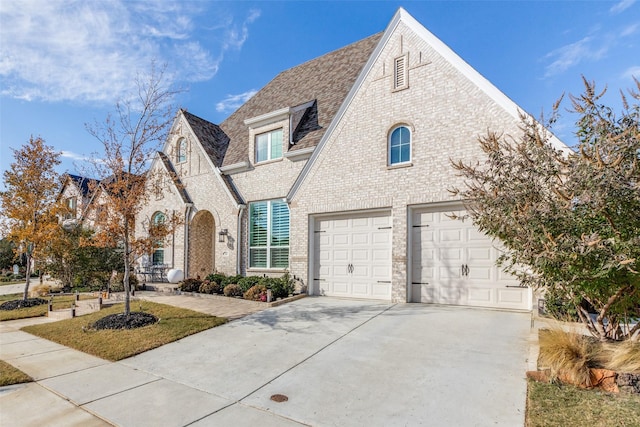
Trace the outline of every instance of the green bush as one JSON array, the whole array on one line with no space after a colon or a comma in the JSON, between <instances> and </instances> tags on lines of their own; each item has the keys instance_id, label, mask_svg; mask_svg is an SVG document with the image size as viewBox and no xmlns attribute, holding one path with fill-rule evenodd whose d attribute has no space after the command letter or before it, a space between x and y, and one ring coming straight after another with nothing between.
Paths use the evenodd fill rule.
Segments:
<instances>
[{"instance_id":1,"label":"green bush","mask_svg":"<svg viewBox=\"0 0 640 427\"><path fill-rule=\"evenodd\" d=\"M575 301L572 301L560 288L548 288L545 293L544 297L545 301L545 310L548 315L555 319L563 321L580 321L577 308L578 306Z\"/></svg>"},{"instance_id":2,"label":"green bush","mask_svg":"<svg viewBox=\"0 0 640 427\"><path fill-rule=\"evenodd\" d=\"M228 285L229 284L238 284L239 281L245 277L241 275L236 275L234 276L228 276L220 283L224 286Z\"/></svg>"},{"instance_id":3,"label":"green bush","mask_svg":"<svg viewBox=\"0 0 640 427\"><path fill-rule=\"evenodd\" d=\"M200 293L209 294L217 294L222 293L223 287L218 283L214 281L206 280L200 285L199 290Z\"/></svg>"},{"instance_id":4,"label":"green bush","mask_svg":"<svg viewBox=\"0 0 640 427\"><path fill-rule=\"evenodd\" d=\"M263 285L259 284L255 285L249 289L243 294L243 298L247 300L260 301L266 301L267 288Z\"/></svg>"},{"instance_id":5,"label":"green bush","mask_svg":"<svg viewBox=\"0 0 640 427\"><path fill-rule=\"evenodd\" d=\"M239 285L235 284L230 284L224 287L224 295L228 297L232 297L241 296L243 295L243 292Z\"/></svg>"},{"instance_id":6,"label":"green bush","mask_svg":"<svg viewBox=\"0 0 640 427\"><path fill-rule=\"evenodd\" d=\"M265 278L263 282L262 282L266 287L272 291L272 296L274 299L279 298L285 298L294 292L294 287L292 282L287 275L280 278Z\"/></svg>"},{"instance_id":7,"label":"green bush","mask_svg":"<svg viewBox=\"0 0 640 427\"><path fill-rule=\"evenodd\" d=\"M240 287L243 293L247 291L252 287L263 282L266 278L265 278L261 276L248 276L246 277L242 277L239 281L238 279L237 283Z\"/></svg>"},{"instance_id":8,"label":"green bush","mask_svg":"<svg viewBox=\"0 0 640 427\"><path fill-rule=\"evenodd\" d=\"M224 280L228 277L225 274L221 273L211 273L213 274L209 274L206 278L208 281L217 283L218 285L222 285Z\"/></svg>"},{"instance_id":9,"label":"green bush","mask_svg":"<svg viewBox=\"0 0 640 427\"><path fill-rule=\"evenodd\" d=\"M202 284L202 280L195 278L189 278L180 283L180 290L186 292L198 292L201 284Z\"/></svg>"}]
</instances>

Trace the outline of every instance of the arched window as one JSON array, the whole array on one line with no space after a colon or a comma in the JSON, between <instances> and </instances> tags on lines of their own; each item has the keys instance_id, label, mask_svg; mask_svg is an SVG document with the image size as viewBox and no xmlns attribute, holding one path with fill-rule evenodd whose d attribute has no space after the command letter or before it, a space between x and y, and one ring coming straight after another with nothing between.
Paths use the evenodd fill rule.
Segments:
<instances>
[{"instance_id":1,"label":"arched window","mask_svg":"<svg viewBox=\"0 0 640 427\"><path fill-rule=\"evenodd\" d=\"M164 264L164 239L161 238L155 241L152 257L152 265L159 265ZM164 213L160 212L156 212L152 217L152 226L151 233L153 233L153 229L165 223L166 219Z\"/></svg>"},{"instance_id":2,"label":"arched window","mask_svg":"<svg viewBox=\"0 0 640 427\"><path fill-rule=\"evenodd\" d=\"M187 158L187 141L183 138L182 138L177 142L176 151L176 163L179 163L186 162Z\"/></svg>"},{"instance_id":3,"label":"arched window","mask_svg":"<svg viewBox=\"0 0 640 427\"><path fill-rule=\"evenodd\" d=\"M389 146L388 161L389 165L393 165L411 162L411 140L412 138L410 128L401 125L394 128L390 133L388 145Z\"/></svg>"}]
</instances>

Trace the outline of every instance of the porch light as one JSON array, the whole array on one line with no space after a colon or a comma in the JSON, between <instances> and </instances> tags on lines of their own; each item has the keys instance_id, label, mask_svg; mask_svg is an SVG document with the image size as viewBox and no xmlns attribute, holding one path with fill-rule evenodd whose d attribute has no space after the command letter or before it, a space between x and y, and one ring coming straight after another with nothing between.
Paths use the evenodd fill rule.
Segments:
<instances>
[{"instance_id":1,"label":"porch light","mask_svg":"<svg viewBox=\"0 0 640 427\"><path fill-rule=\"evenodd\" d=\"M225 241L225 237L228 233L227 229L221 229L218 234L219 236L218 242L222 243L223 242Z\"/></svg>"}]
</instances>

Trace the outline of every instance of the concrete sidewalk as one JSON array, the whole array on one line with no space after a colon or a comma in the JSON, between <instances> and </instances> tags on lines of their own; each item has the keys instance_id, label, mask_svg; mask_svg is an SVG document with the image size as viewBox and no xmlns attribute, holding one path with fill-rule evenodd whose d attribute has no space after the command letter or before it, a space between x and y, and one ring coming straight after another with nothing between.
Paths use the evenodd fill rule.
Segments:
<instances>
[{"instance_id":1,"label":"concrete sidewalk","mask_svg":"<svg viewBox=\"0 0 640 427\"><path fill-rule=\"evenodd\" d=\"M5 327L0 330L0 357L34 377L38 383L0 391L0 424L21 426L60 425L99 425L103 422L124 426L207 426L388 425L522 426L524 421L529 327L530 314L411 304L395 304L310 297L248 316L114 364ZM33 400L43 393L52 398L45 408L57 408L56 414L70 414L56 419L43 418L52 411L34 411ZM270 398L277 394L288 396L286 402L276 402Z\"/></svg>"}]
</instances>

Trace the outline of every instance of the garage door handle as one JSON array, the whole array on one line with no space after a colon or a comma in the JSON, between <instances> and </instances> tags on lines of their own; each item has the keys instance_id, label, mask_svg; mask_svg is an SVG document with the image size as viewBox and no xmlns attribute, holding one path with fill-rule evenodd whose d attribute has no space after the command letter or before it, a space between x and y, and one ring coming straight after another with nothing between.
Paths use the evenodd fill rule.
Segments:
<instances>
[{"instance_id":1,"label":"garage door handle","mask_svg":"<svg viewBox=\"0 0 640 427\"><path fill-rule=\"evenodd\" d=\"M354 269L354 268L353 264L349 264L347 268L347 269L349 273L353 273Z\"/></svg>"},{"instance_id":2,"label":"garage door handle","mask_svg":"<svg viewBox=\"0 0 640 427\"><path fill-rule=\"evenodd\" d=\"M377 283L391 283L391 281L377 281Z\"/></svg>"},{"instance_id":3,"label":"garage door handle","mask_svg":"<svg viewBox=\"0 0 640 427\"><path fill-rule=\"evenodd\" d=\"M462 276L467 276L468 278L469 272L469 268L467 264L462 264L461 268L461 272Z\"/></svg>"}]
</instances>

